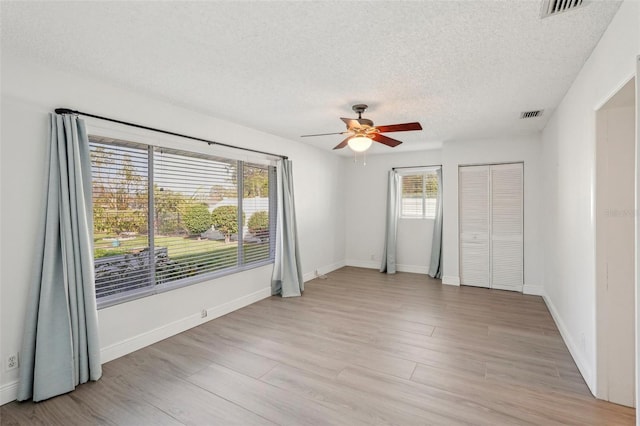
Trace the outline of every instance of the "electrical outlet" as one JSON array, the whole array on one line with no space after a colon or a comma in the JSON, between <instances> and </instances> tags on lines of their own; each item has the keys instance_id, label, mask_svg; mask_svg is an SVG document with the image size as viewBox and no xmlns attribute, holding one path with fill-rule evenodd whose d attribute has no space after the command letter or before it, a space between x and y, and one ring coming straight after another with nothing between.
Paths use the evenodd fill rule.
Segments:
<instances>
[{"instance_id":1,"label":"electrical outlet","mask_svg":"<svg viewBox=\"0 0 640 426\"><path fill-rule=\"evenodd\" d=\"M10 354L6 359L6 369L7 371L12 370L18 368L19 364L18 352L13 354Z\"/></svg>"},{"instance_id":2,"label":"electrical outlet","mask_svg":"<svg viewBox=\"0 0 640 426\"><path fill-rule=\"evenodd\" d=\"M201 318L206 318L208 314L208 313L207 309L202 309L201 312Z\"/></svg>"}]
</instances>

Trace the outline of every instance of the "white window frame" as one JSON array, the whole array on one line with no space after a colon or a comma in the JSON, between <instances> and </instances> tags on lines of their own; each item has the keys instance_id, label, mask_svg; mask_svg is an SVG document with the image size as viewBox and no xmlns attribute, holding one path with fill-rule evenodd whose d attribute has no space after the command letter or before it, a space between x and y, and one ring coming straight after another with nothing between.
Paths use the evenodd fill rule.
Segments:
<instances>
[{"instance_id":1,"label":"white window frame","mask_svg":"<svg viewBox=\"0 0 640 426\"><path fill-rule=\"evenodd\" d=\"M403 178L407 176L413 176L420 175L424 176L428 174L435 174L439 167L417 167L413 168L407 168L395 171L400 176L399 199L400 204L399 209L399 219L416 220L435 220L436 211L434 207L432 215L427 209L427 201L432 199L435 201L437 198L437 192L433 198L427 196L426 183L426 179L423 178L423 191L421 199L421 215L408 215L404 213L403 204L403 199L402 195L403 191ZM438 191L442 190L438 187Z\"/></svg>"},{"instance_id":2,"label":"white window frame","mask_svg":"<svg viewBox=\"0 0 640 426\"><path fill-rule=\"evenodd\" d=\"M90 137L111 138L159 148L177 149L182 151L227 158L228 159L273 167L270 171L270 184L269 191L270 205L269 211L270 223L270 243L269 258L244 264L240 262L236 267L199 275L152 286L150 288L97 298L98 309L104 308L151 295L168 291L232 274L274 263L275 255L277 198L275 165L277 159L268 156L242 150L242 148L229 148L217 146L211 146L188 139L135 128L124 128L119 125L95 120L88 118L84 120L87 125L87 132ZM239 255L242 256L242 244L239 240Z\"/></svg>"}]
</instances>

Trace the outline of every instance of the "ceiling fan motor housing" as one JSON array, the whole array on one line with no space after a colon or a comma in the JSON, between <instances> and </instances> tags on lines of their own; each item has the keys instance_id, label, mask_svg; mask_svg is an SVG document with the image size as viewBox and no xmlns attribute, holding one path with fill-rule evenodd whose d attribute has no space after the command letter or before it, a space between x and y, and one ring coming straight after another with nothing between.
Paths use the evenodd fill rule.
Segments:
<instances>
[{"instance_id":1,"label":"ceiling fan motor housing","mask_svg":"<svg viewBox=\"0 0 640 426\"><path fill-rule=\"evenodd\" d=\"M360 124L361 128L365 129L369 127L373 127L374 125L373 121L368 119L360 118L356 120Z\"/></svg>"},{"instance_id":2,"label":"ceiling fan motor housing","mask_svg":"<svg viewBox=\"0 0 640 426\"><path fill-rule=\"evenodd\" d=\"M359 125L358 127L353 126L351 121L347 126L348 131L354 131L357 133L362 133L370 131L374 126L373 120L362 118L361 115L364 111L365 112L369 105L363 104L357 104L352 106L352 110L358 114L358 118L352 121L357 121Z\"/></svg>"}]
</instances>

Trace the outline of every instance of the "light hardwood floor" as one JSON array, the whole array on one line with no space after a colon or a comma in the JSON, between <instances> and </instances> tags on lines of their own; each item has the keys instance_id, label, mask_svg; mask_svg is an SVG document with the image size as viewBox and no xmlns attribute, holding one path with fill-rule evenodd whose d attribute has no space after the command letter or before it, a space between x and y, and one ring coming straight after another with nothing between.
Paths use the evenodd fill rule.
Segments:
<instances>
[{"instance_id":1,"label":"light hardwood floor","mask_svg":"<svg viewBox=\"0 0 640 426\"><path fill-rule=\"evenodd\" d=\"M257 424L322 425L327 424L350 425L392 424L401 425L451 425L572 424L579 425L634 424L635 410L593 399L541 298L509 292L468 287L445 286L422 275L403 273L390 276L371 270L347 267L328 275L328 279L311 281L302 298L283 299L272 297L104 365L104 376L100 381L80 386L76 391L41 403L9 403L0 409L2 424L92 425L252 425Z\"/></svg>"}]
</instances>

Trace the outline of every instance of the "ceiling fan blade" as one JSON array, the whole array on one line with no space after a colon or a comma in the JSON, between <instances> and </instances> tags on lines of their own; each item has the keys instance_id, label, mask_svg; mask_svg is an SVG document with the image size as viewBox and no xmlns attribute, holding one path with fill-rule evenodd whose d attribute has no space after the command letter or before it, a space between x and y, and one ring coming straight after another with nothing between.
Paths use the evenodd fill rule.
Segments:
<instances>
[{"instance_id":1,"label":"ceiling fan blade","mask_svg":"<svg viewBox=\"0 0 640 426\"><path fill-rule=\"evenodd\" d=\"M351 136L350 136L346 138L343 141L332 149L335 149L333 150L340 149L344 148L347 144Z\"/></svg>"},{"instance_id":2,"label":"ceiling fan blade","mask_svg":"<svg viewBox=\"0 0 640 426\"><path fill-rule=\"evenodd\" d=\"M332 135L336 135L350 133L345 131L346 132L338 132L330 133L316 134L302 135L299 137L312 137L319 136Z\"/></svg>"},{"instance_id":3,"label":"ceiling fan blade","mask_svg":"<svg viewBox=\"0 0 640 426\"><path fill-rule=\"evenodd\" d=\"M390 125L376 126L376 127L380 133L391 132L407 131L422 130L422 127L419 122L413 122L411 123L398 124Z\"/></svg>"},{"instance_id":4,"label":"ceiling fan blade","mask_svg":"<svg viewBox=\"0 0 640 426\"><path fill-rule=\"evenodd\" d=\"M347 126L348 129L356 128L360 128L361 126L360 122L356 119L346 118L340 118Z\"/></svg>"},{"instance_id":5,"label":"ceiling fan blade","mask_svg":"<svg viewBox=\"0 0 640 426\"><path fill-rule=\"evenodd\" d=\"M373 140L388 146L393 147L394 147L403 143L402 142L398 140L391 138L390 138L379 133L375 133L371 136L370 136Z\"/></svg>"}]
</instances>

